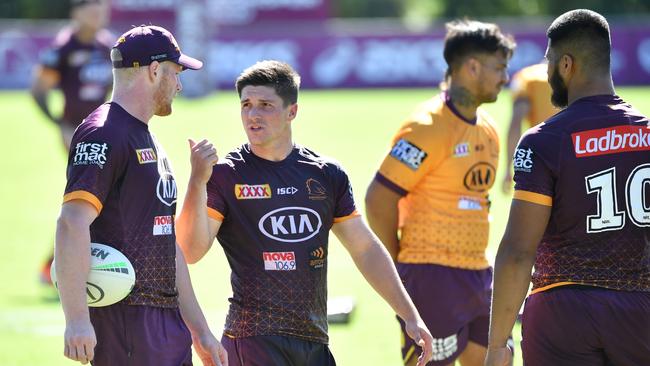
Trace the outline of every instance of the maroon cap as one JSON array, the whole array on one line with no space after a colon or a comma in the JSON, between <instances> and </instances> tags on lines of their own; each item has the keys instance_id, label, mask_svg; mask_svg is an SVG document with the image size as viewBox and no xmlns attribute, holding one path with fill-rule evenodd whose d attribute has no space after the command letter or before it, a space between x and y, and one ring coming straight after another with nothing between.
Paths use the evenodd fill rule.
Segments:
<instances>
[{"instance_id":1,"label":"maroon cap","mask_svg":"<svg viewBox=\"0 0 650 366\"><path fill-rule=\"evenodd\" d=\"M117 41L113 48L119 50L122 60L113 60L113 68L126 68L143 66L148 65L155 61L161 62L166 61L171 61L180 65L185 69L199 70L204 64L198 60L181 53L178 45L172 34L164 28L157 26L146 26L142 25L134 28L123 34Z\"/></svg>"}]
</instances>

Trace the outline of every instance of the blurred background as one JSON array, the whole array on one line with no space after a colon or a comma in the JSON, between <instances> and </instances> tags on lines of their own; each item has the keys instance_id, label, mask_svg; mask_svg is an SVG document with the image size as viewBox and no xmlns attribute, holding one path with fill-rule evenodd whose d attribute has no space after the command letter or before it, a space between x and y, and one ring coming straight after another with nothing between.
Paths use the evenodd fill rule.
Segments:
<instances>
[{"instance_id":1,"label":"blurred background","mask_svg":"<svg viewBox=\"0 0 650 366\"><path fill-rule=\"evenodd\" d=\"M239 101L233 90L234 80L243 69L262 59L278 59L292 64L303 78L299 117L294 127L295 141L339 160L349 173L360 212L364 212L363 199L367 187L390 146L391 137L415 105L435 95L446 67L442 54L445 21L463 17L498 23L503 30L514 35L518 44L509 68L510 74L542 60L546 46L545 30L553 19L565 11L577 8L588 8L604 14L611 24L613 45L612 66L617 92L648 116L650 108L650 0L182 0L111 0L108 28L115 37L137 24L157 24L172 30L184 52L206 62L202 72L182 72L183 90L170 117L154 117L150 127L167 151L177 176L179 206L182 202L189 173L189 151L186 138L209 138L218 148L221 156L245 141L239 118ZM70 4L67 0L0 0L0 227L2 231L0 278L0 365L75 365L63 356L64 317L53 288L39 284L39 269L52 251L55 226L65 182L66 153L62 147L60 131L38 109L29 92L36 63L64 26L69 24ZM392 311L365 282L341 245L331 235L328 270L330 297L351 296L357 305L348 324L330 326L331 347L339 365L401 365L399 327ZM229 267L217 242L202 262L190 267L197 294L215 334L220 334L230 297ZM497 102L483 106L498 124L502 149L495 185L491 191L491 226L488 256L492 261L507 219L511 196L499 188L509 158L505 152L506 136L512 111L512 96L506 87ZM62 108L62 96L56 91L48 101L57 116ZM514 331L515 340L520 341L518 325ZM520 350L515 365L521 365Z\"/></svg>"}]
</instances>

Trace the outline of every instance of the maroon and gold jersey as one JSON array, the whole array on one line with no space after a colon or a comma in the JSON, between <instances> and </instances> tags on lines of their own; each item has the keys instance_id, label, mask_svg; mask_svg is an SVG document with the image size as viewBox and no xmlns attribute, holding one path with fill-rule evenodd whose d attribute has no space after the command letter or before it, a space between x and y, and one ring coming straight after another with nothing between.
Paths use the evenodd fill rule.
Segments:
<instances>
[{"instance_id":1,"label":"maroon and gold jersey","mask_svg":"<svg viewBox=\"0 0 650 366\"><path fill-rule=\"evenodd\" d=\"M473 270L489 268L485 252L488 243L489 229L488 213L489 207L488 191L494 183L499 149L498 135L491 119L484 111L478 109L476 121L467 121L458 114L444 92L420 105L402 126L393 139L392 146L375 177L378 181L404 197L399 204L401 234L398 261L402 263L428 263Z\"/></svg>"},{"instance_id":2,"label":"maroon and gold jersey","mask_svg":"<svg viewBox=\"0 0 650 366\"><path fill-rule=\"evenodd\" d=\"M91 241L108 245L120 250L133 264L136 274L136 283L130 295L122 301L129 305L146 305L162 307L177 307L177 293L175 281L175 262L176 252L174 222L176 203L176 184L166 155L149 130L147 124L135 118L116 103L106 103L97 108L78 128L73 137L68 163L64 202L79 199L89 202L96 208L99 214L90 227Z\"/></svg>"},{"instance_id":3,"label":"maroon and gold jersey","mask_svg":"<svg viewBox=\"0 0 650 366\"><path fill-rule=\"evenodd\" d=\"M107 30L99 31L93 42L89 44L81 43L75 36L71 28L66 28L58 34L51 48L47 49L40 57L40 64L45 72L56 72L60 87L64 96L63 121L73 126L78 126L86 116L105 101L112 84L112 65L110 59L110 53L113 37Z\"/></svg>"},{"instance_id":4,"label":"maroon and gold jersey","mask_svg":"<svg viewBox=\"0 0 650 366\"><path fill-rule=\"evenodd\" d=\"M543 124L529 130L522 138L514 155L515 198L552 207L551 217L537 252L533 277L533 293L568 284L582 284L627 291L650 291L650 125L649 120L617 96L602 95L581 98Z\"/></svg>"},{"instance_id":5,"label":"maroon and gold jersey","mask_svg":"<svg viewBox=\"0 0 650 366\"><path fill-rule=\"evenodd\" d=\"M522 69L513 76L510 86L513 100L522 99L528 100L530 107L529 112L526 117L530 127L534 126L544 121L560 110L551 104L551 97L552 91L547 79L547 64L535 64Z\"/></svg>"},{"instance_id":6,"label":"maroon and gold jersey","mask_svg":"<svg viewBox=\"0 0 650 366\"><path fill-rule=\"evenodd\" d=\"M222 222L217 238L224 250L232 270L231 281L233 293L224 331L230 337L243 337L261 335L283 335L327 344L327 280L328 236L332 225L357 215L348 177L338 164L305 148L296 146L284 161L274 162L259 158L251 152L249 145L245 145L227 155L223 161L216 165L207 186L208 198L208 214L214 219Z\"/></svg>"}]
</instances>

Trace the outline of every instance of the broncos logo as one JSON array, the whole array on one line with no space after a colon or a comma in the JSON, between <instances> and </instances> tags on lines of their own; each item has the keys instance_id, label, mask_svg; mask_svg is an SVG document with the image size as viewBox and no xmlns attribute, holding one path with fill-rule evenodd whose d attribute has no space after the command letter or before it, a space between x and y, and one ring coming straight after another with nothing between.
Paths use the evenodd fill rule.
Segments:
<instances>
[{"instance_id":1,"label":"broncos logo","mask_svg":"<svg viewBox=\"0 0 650 366\"><path fill-rule=\"evenodd\" d=\"M318 181L310 177L306 182L306 186L310 200L323 200L327 198L327 193L323 185Z\"/></svg>"}]
</instances>

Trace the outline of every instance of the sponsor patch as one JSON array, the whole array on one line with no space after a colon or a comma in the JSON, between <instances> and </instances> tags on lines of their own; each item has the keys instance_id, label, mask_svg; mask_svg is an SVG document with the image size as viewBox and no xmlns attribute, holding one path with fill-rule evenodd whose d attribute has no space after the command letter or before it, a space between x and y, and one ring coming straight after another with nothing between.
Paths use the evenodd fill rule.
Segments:
<instances>
[{"instance_id":1,"label":"sponsor patch","mask_svg":"<svg viewBox=\"0 0 650 366\"><path fill-rule=\"evenodd\" d=\"M78 142L74 148L74 155L72 163L73 166L80 166L97 165L101 170L105 164L106 164L110 150L110 145L104 142Z\"/></svg>"},{"instance_id":2,"label":"sponsor patch","mask_svg":"<svg viewBox=\"0 0 650 366\"><path fill-rule=\"evenodd\" d=\"M322 221L320 215L313 209L301 207L283 207L269 212L259 220L258 227L262 234L271 239L283 242L288 242L293 243L305 241L317 235L322 225Z\"/></svg>"},{"instance_id":3,"label":"sponsor patch","mask_svg":"<svg viewBox=\"0 0 650 366\"><path fill-rule=\"evenodd\" d=\"M310 177L306 182L306 187L308 192L308 196L310 200L323 200L327 198L327 194L326 190L322 184L317 180Z\"/></svg>"},{"instance_id":4,"label":"sponsor patch","mask_svg":"<svg viewBox=\"0 0 650 366\"><path fill-rule=\"evenodd\" d=\"M158 216L154 217L153 232L153 236L166 235L171 235L173 232L173 219L171 215L165 216Z\"/></svg>"},{"instance_id":5,"label":"sponsor patch","mask_svg":"<svg viewBox=\"0 0 650 366\"><path fill-rule=\"evenodd\" d=\"M239 184L235 184L234 191L236 199L240 200L247 199L270 199L272 195L270 184L255 185Z\"/></svg>"},{"instance_id":6,"label":"sponsor patch","mask_svg":"<svg viewBox=\"0 0 650 366\"><path fill-rule=\"evenodd\" d=\"M321 246L309 252L310 253L309 266L312 270L320 269L324 267L326 261L327 255L326 249Z\"/></svg>"},{"instance_id":7,"label":"sponsor patch","mask_svg":"<svg viewBox=\"0 0 650 366\"><path fill-rule=\"evenodd\" d=\"M476 192L483 192L488 190L493 184L496 172L495 168L491 164L484 162L479 162L471 167L466 174L464 178L464 185L468 190Z\"/></svg>"},{"instance_id":8,"label":"sponsor patch","mask_svg":"<svg viewBox=\"0 0 650 366\"><path fill-rule=\"evenodd\" d=\"M469 143L465 142L458 144L454 147L454 157L464 157L469 155L470 151L470 147ZM478 150L478 146L476 151L481 151L479 150Z\"/></svg>"},{"instance_id":9,"label":"sponsor patch","mask_svg":"<svg viewBox=\"0 0 650 366\"><path fill-rule=\"evenodd\" d=\"M414 144L404 139L400 139L393 147L390 153L390 155L407 166L408 167L413 170L417 170L427 157L427 153L420 148Z\"/></svg>"},{"instance_id":10,"label":"sponsor patch","mask_svg":"<svg viewBox=\"0 0 650 366\"><path fill-rule=\"evenodd\" d=\"M433 338L432 346L433 351L432 361L442 361L448 358L455 353L458 349L458 344L457 335L455 334L445 338Z\"/></svg>"},{"instance_id":11,"label":"sponsor patch","mask_svg":"<svg viewBox=\"0 0 650 366\"><path fill-rule=\"evenodd\" d=\"M480 200L476 198L473 197L461 196L458 202L458 209L463 210L482 210L482 208Z\"/></svg>"},{"instance_id":12,"label":"sponsor patch","mask_svg":"<svg viewBox=\"0 0 650 366\"><path fill-rule=\"evenodd\" d=\"M277 195L292 195L298 192L298 189L292 186L293 187L285 187L277 188L276 193L277 191Z\"/></svg>"},{"instance_id":13,"label":"sponsor patch","mask_svg":"<svg viewBox=\"0 0 650 366\"><path fill-rule=\"evenodd\" d=\"M162 173L157 184L156 192L159 199L162 203L170 207L176 203L177 197L177 188L174 177L169 173Z\"/></svg>"},{"instance_id":14,"label":"sponsor patch","mask_svg":"<svg viewBox=\"0 0 650 366\"><path fill-rule=\"evenodd\" d=\"M296 269L296 265L295 256L294 252L263 252L263 256L264 266L265 270L270 271L291 271Z\"/></svg>"},{"instance_id":15,"label":"sponsor patch","mask_svg":"<svg viewBox=\"0 0 650 366\"><path fill-rule=\"evenodd\" d=\"M575 156L578 158L626 152L635 151L646 151L650 150L650 129L644 126L634 126L627 125L601 129L584 131L572 134Z\"/></svg>"},{"instance_id":16,"label":"sponsor patch","mask_svg":"<svg viewBox=\"0 0 650 366\"><path fill-rule=\"evenodd\" d=\"M139 164L144 164L157 162L157 157L155 152L153 148L148 148L144 149L135 149Z\"/></svg>"},{"instance_id":17,"label":"sponsor patch","mask_svg":"<svg viewBox=\"0 0 650 366\"><path fill-rule=\"evenodd\" d=\"M533 151L529 148L517 148L513 156L513 163L514 171L524 172L531 173L533 166Z\"/></svg>"}]
</instances>

